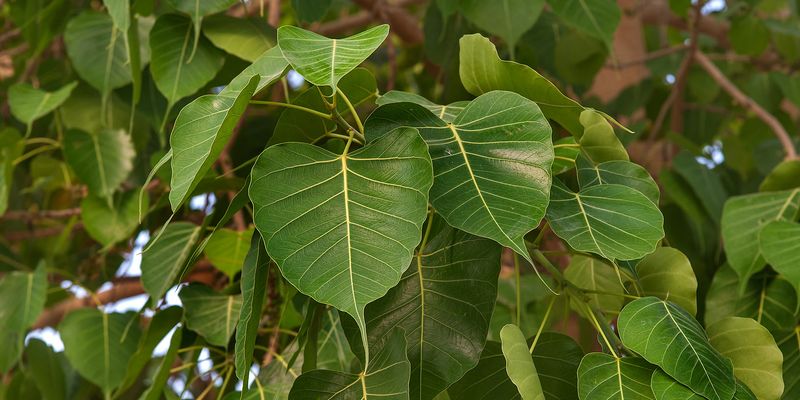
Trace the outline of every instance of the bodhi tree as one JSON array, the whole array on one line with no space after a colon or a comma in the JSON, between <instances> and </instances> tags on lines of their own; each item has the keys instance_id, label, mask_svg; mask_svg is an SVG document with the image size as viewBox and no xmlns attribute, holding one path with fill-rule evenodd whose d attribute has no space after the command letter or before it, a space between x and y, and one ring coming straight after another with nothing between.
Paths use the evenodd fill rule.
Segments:
<instances>
[{"instance_id":1,"label":"bodhi tree","mask_svg":"<svg viewBox=\"0 0 800 400\"><path fill-rule=\"evenodd\" d=\"M784 0L675 1L469 0L236 1L14 0L0 3L0 102L0 399L177 399L596 400L775 400L800 398L800 335L797 291L800 287L800 167L796 148L800 99L798 3Z\"/></svg>"}]
</instances>

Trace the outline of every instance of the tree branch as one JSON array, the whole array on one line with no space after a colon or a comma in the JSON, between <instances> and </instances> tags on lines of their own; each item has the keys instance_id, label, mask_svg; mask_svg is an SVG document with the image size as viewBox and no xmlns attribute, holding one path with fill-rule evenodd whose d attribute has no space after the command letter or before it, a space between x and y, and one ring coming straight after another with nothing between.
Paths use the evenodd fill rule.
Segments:
<instances>
[{"instance_id":1,"label":"tree branch","mask_svg":"<svg viewBox=\"0 0 800 400\"><path fill-rule=\"evenodd\" d=\"M78 215L82 212L80 208L68 208L70 209L33 211L19 210L7 211L4 215L0 216L0 219L9 220L21 220L28 221L40 219L49 219L68 218L72 216Z\"/></svg>"}]
</instances>

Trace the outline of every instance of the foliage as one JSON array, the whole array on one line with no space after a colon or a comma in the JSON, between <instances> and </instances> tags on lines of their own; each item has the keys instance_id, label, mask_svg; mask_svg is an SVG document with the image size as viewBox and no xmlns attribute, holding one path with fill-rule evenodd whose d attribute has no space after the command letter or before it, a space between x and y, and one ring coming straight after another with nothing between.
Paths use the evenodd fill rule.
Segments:
<instances>
[{"instance_id":1,"label":"foliage","mask_svg":"<svg viewBox=\"0 0 800 400\"><path fill-rule=\"evenodd\" d=\"M800 97L800 12L795 1L773 0L654 1L637 8L610 0L388 1L14 0L0 4L0 101L0 377L0 399L312 399L763 400L794 399L800 396L800 244L800 162L796 150Z\"/></svg>"}]
</instances>

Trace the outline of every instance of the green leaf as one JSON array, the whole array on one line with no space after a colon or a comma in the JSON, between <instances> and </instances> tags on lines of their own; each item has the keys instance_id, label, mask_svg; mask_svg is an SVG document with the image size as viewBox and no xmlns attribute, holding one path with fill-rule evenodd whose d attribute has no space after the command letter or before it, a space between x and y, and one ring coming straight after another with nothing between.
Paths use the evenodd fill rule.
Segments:
<instances>
[{"instance_id":1,"label":"green leaf","mask_svg":"<svg viewBox=\"0 0 800 400\"><path fill-rule=\"evenodd\" d=\"M242 305L242 296L221 294L202 284L191 284L181 289L179 296L184 307L187 327L204 337L209 344L226 347L231 336L237 324Z\"/></svg>"},{"instance_id":2,"label":"green leaf","mask_svg":"<svg viewBox=\"0 0 800 400\"><path fill-rule=\"evenodd\" d=\"M493 35L498 36L504 40L513 59L514 57L516 44L525 32L532 28L541 13L544 6L544 0L503 0L490 2L479 0L467 0L461 2L460 6L462 14L477 27Z\"/></svg>"},{"instance_id":3,"label":"green leaf","mask_svg":"<svg viewBox=\"0 0 800 400\"><path fill-rule=\"evenodd\" d=\"M784 390L782 371L783 356L769 331L753 319L736 317L729 317L713 323L707 328L710 344L725 357L729 358L733 364L735 376L751 389L758 399L769 400L779 400Z\"/></svg>"},{"instance_id":4,"label":"green leaf","mask_svg":"<svg viewBox=\"0 0 800 400\"><path fill-rule=\"evenodd\" d=\"M141 280L144 288L150 296L154 304L158 303L170 287L174 285L177 277L185 268L194 247L201 233L201 227L189 222L177 222L166 225L161 232L151 238L151 242L158 238L142 255L141 268Z\"/></svg>"},{"instance_id":5,"label":"green leaf","mask_svg":"<svg viewBox=\"0 0 800 400\"><path fill-rule=\"evenodd\" d=\"M800 160L784 160L773 169L765 178L759 186L759 190L763 192L787 190L800 187Z\"/></svg>"},{"instance_id":6,"label":"green leaf","mask_svg":"<svg viewBox=\"0 0 800 400\"><path fill-rule=\"evenodd\" d=\"M795 287L800 288L800 255L800 223L782 220L769 222L764 226L759 235L760 249L766 262L770 264L774 270L781 274Z\"/></svg>"},{"instance_id":7,"label":"green leaf","mask_svg":"<svg viewBox=\"0 0 800 400\"><path fill-rule=\"evenodd\" d=\"M495 90L506 90L516 92L537 103L546 117L557 122L575 136L579 138L583 131L583 127L579 122L579 117L584 108L576 102L561 93L555 85L527 65L500 59L494 45L490 40L479 34L464 35L460 40L460 59L459 72L462 83L468 92L477 96Z\"/></svg>"},{"instance_id":8,"label":"green leaf","mask_svg":"<svg viewBox=\"0 0 800 400\"><path fill-rule=\"evenodd\" d=\"M256 18L237 18L221 14L207 18L203 25L203 33L216 47L244 60L253 62L266 51L275 46L277 42L275 30L267 24L264 19Z\"/></svg>"},{"instance_id":9,"label":"green leaf","mask_svg":"<svg viewBox=\"0 0 800 400\"><path fill-rule=\"evenodd\" d=\"M554 160L552 168L552 175L558 175L576 168L576 160L580 153L580 147L576 142L574 137L570 136L559 139L554 144ZM579 172L579 179L580 177L580 170Z\"/></svg>"},{"instance_id":10,"label":"green leaf","mask_svg":"<svg viewBox=\"0 0 800 400\"><path fill-rule=\"evenodd\" d=\"M721 223L722 235L729 264L740 278L740 292L752 275L761 270L765 266L766 262L761 252L759 241L759 233L764 226L771 221L784 220L794 220L800 208L800 188L790 191L770 192L745 195L733 197L726 201L724 206Z\"/></svg>"},{"instance_id":11,"label":"green leaf","mask_svg":"<svg viewBox=\"0 0 800 400\"><path fill-rule=\"evenodd\" d=\"M432 170L425 143L414 129L401 129L372 141L359 150L339 155L309 144L287 143L271 146L262 153L254 165L249 193L255 209L254 221L266 243L267 251L280 268L285 278L301 292L324 304L329 304L353 316L360 327L362 338L366 340L364 313L365 305L381 297L396 284L411 260L414 247L419 243L422 224L427 213L428 192L432 182ZM384 222L375 225L376 219Z\"/></svg>"},{"instance_id":12,"label":"green leaf","mask_svg":"<svg viewBox=\"0 0 800 400\"><path fill-rule=\"evenodd\" d=\"M254 230L251 228L244 231L238 231L231 229L224 228L215 231L205 246L204 251L210 262L218 269L226 274L231 280L242 268L247 251L251 244L251 240Z\"/></svg>"},{"instance_id":13,"label":"green leaf","mask_svg":"<svg viewBox=\"0 0 800 400\"><path fill-rule=\"evenodd\" d=\"M380 349L368 366L366 371L361 373L350 373L319 369L302 374L295 381L288 398L292 400L319 399L340 400L378 398L388 400L408 400L408 385L411 367L406 356L406 345L403 332L398 329L391 332L381 343L371 345Z\"/></svg>"},{"instance_id":14,"label":"green leaf","mask_svg":"<svg viewBox=\"0 0 800 400\"><path fill-rule=\"evenodd\" d=\"M523 400L544 400L544 395L537 371L530 354L528 348L525 338L519 328L512 324L509 324L504 326L500 333L503 353L506 363L506 371L510 380L515 384Z\"/></svg>"},{"instance_id":15,"label":"green leaf","mask_svg":"<svg viewBox=\"0 0 800 400\"><path fill-rule=\"evenodd\" d=\"M697 280L689 260L680 250L669 247L660 247L654 252L646 256L636 264L636 272L639 284L645 295L654 296L664 300L672 301L694 316L697 312Z\"/></svg>"},{"instance_id":16,"label":"green leaf","mask_svg":"<svg viewBox=\"0 0 800 400\"><path fill-rule=\"evenodd\" d=\"M370 344L377 341L395 327L400 327L405 331L411 368L410 397L417 399L431 399L459 379L477 364L485 342L497 290L497 281L500 268L500 255L502 248L494 242L459 231L448 225L436 214L426 230L426 238L397 286L389 290L385 296L368 305L365 312ZM455 339L460 346L452 346Z\"/></svg>"},{"instance_id":17,"label":"green leaf","mask_svg":"<svg viewBox=\"0 0 800 400\"><path fill-rule=\"evenodd\" d=\"M703 397L695 393L690 389L674 380L674 379L660 369L656 369L652 375L650 384L653 392L655 400L703 400Z\"/></svg>"},{"instance_id":18,"label":"green leaf","mask_svg":"<svg viewBox=\"0 0 800 400\"><path fill-rule=\"evenodd\" d=\"M138 217L138 199L135 192L127 192L116 197L111 205L108 200L94 196L87 196L81 203L81 213L85 229L93 239L106 246L129 238L139 224ZM147 206L145 197L145 210Z\"/></svg>"},{"instance_id":19,"label":"green leaf","mask_svg":"<svg viewBox=\"0 0 800 400\"><path fill-rule=\"evenodd\" d=\"M181 344L183 333L183 328L179 327L172 335L167 353L163 357L160 365L154 377L150 386L140 395L140 400L158 400L162 397L162 393L168 386L168 380L171 374L171 370Z\"/></svg>"},{"instance_id":20,"label":"green leaf","mask_svg":"<svg viewBox=\"0 0 800 400\"><path fill-rule=\"evenodd\" d=\"M235 348L235 356L236 376L244 382L243 390L247 389L255 342L260 321L262 308L266 290L267 278L269 267L269 259L259 234L252 237L250 248L244 263L240 283L243 300L236 331Z\"/></svg>"},{"instance_id":21,"label":"green leaf","mask_svg":"<svg viewBox=\"0 0 800 400\"><path fill-rule=\"evenodd\" d=\"M674 171L678 173L692 189L707 213L716 224L720 223L723 207L725 202L728 197L728 194L718 173L699 163L693 155L686 151L682 151L674 158L672 163Z\"/></svg>"},{"instance_id":22,"label":"green leaf","mask_svg":"<svg viewBox=\"0 0 800 400\"><path fill-rule=\"evenodd\" d=\"M550 172L553 156L550 127L536 104L519 95L510 92L496 91L479 96L468 104L451 123L447 123L421 106L409 103L399 103L383 106L373 113L367 121L366 134L368 139L382 135L400 126L412 126L419 129L428 146L434 169L434 184L431 190L431 203L438 213L452 226L472 234L492 239L529 259L523 236L538 226L547 208L551 178Z\"/></svg>"},{"instance_id":23,"label":"green leaf","mask_svg":"<svg viewBox=\"0 0 800 400\"><path fill-rule=\"evenodd\" d=\"M157 19L151 31L149 44L151 53L150 70L155 84L158 89L165 97L169 105L173 105L183 98L192 95L205 86L217 73L221 69L224 62L224 54L212 45L204 38L198 41L196 49L193 53L190 47L193 34L193 28L190 20L182 16L174 14L164 14Z\"/></svg>"},{"instance_id":24,"label":"green leaf","mask_svg":"<svg viewBox=\"0 0 800 400\"><path fill-rule=\"evenodd\" d=\"M183 309L178 306L170 306L157 311L151 319L144 334L141 337L136 351L131 358L127 366L125 377L119 387L118 392L124 391L134 385L139 377L142 371L153 358L153 353L158 345L173 328L182 320L183 314Z\"/></svg>"},{"instance_id":25,"label":"green leaf","mask_svg":"<svg viewBox=\"0 0 800 400\"><path fill-rule=\"evenodd\" d=\"M567 24L574 28L584 32L603 41L610 50L612 47L613 37L621 17L621 13L615 1L611 0L563 0L548 2L555 14Z\"/></svg>"},{"instance_id":26,"label":"green leaf","mask_svg":"<svg viewBox=\"0 0 800 400\"><path fill-rule=\"evenodd\" d=\"M250 66L232 80L230 84L217 95L207 95L199 97L182 109L177 118L170 140L173 153L171 165L172 173L169 200L174 212L189 198L199 182L210 169L225 146L253 94L274 82L282 76L287 66L286 61L280 53L280 49L276 47L269 50Z\"/></svg>"},{"instance_id":27,"label":"green leaf","mask_svg":"<svg viewBox=\"0 0 800 400\"><path fill-rule=\"evenodd\" d=\"M577 175L580 186L582 188L605 184L617 184L627 186L637 190L643 194L655 204L658 205L660 194L658 186L646 169L639 165L628 161L618 160L604 162L594 165L581 156L577 161Z\"/></svg>"},{"instance_id":28,"label":"green leaf","mask_svg":"<svg viewBox=\"0 0 800 400\"><path fill-rule=\"evenodd\" d=\"M559 180L555 180L551 192L551 201L547 213L547 218L554 232L576 250L596 253L607 259L616 260L636 260L652 252L664 235L662 214L654 203L642 193L629 187L616 184L608 184L591 186L574 193Z\"/></svg>"},{"instance_id":29,"label":"green leaf","mask_svg":"<svg viewBox=\"0 0 800 400\"><path fill-rule=\"evenodd\" d=\"M319 20L324 17L331 5L332 0L291 0L292 7L296 13L299 20L306 22L314 22Z\"/></svg>"},{"instance_id":30,"label":"green leaf","mask_svg":"<svg viewBox=\"0 0 800 400\"><path fill-rule=\"evenodd\" d=\"M67 162L81 181L85 182L89 188L90 193L98 197L109 198L127 177L133 168L135 153L131 139L123 130L104 129L95 133L88 133L81 130L71 129L65 132L63 152Z\"/></svg>"},{"instance_id":31,"label":"green leaf","mask_svg":"<svg viewBox=\"0 0 800 400\"><path fill-rule=\"evenodd\" d=\"M571 283L582 289L607 293L609 294L587 293L586 297L593 306L604 312L617 313L621 310L625 300L623 296L625 290L613 265L603 260L593 257L576 254L571 258L569 266L564 271L564 277ZM583 312L582 308L575 307L579 312Z\"/></svg>"},{"instance_id":32,"label":"green leaf","mask_svg":"<svg viewBox=\"0 0 800 400\"><path fill-rule=\"evenodd\" d=\"M613 128L604 115L594 110L584 110L580 115L579 120L584 129L579 141L583 154L587 156L593 163L597 164L617 160L629 161L629 159L626 149L619 140L614 132Z\"/></svg>"},{"instance_id":33,"label":"green leaf","mask_svg":"<svg viewBox=\"0 0 800 400\"><path fill-rule=\"evenodd\" d=\"M130 0L103 0L103 3L107 10L113 22L117 29L123 32L126 32L130 26Z\"/></svg>"},{"instance_id":34,"label":"green leaf","mask_svg":"<svg viewBox=\"0 0 800 400\"><path fill-rule=\"evenodd\" d=\"M24 83L18 83L11 86L8 90L8 103L12 114L19 120L29 126L37 119L48 114L60 106L70 95L73 89L77 86L77 82L71 82L52 92L48 92L34 88L28 84Z\"/></svg>"},{"instance_id":35,"label":"green leaf","mask_svg":"<svg viewBox=\"0 0 800 400\"><path fill-rule=\"evenodd\" d=\"M383 24L343 39L331 39L294 26L283 26L278 29L277 35L279 47L291 66L309 82L317 86L328 86L335 92L340 79L354 69L373 53L384 41L389 31L389 25Z\"/></svg>"},{"instance_id":36,"label":"green leaf","mask_svg":"<svg viewBox=\"0 0 800 400\"><path fill-rule=\"evenodd\" d=\"M51 347L44 342L38 339L30 339L27 344L25 351L27 366L30 369L31 375L44 400L65 400L67 391L66 377L62 362L63 354L56 353Z\"/></svg>"},{"instance_id":37,"label":"green leaf","mask_svg":"<svg viewBox=\"0 0 800 400\"><path fill-rule=\"evenodd\" d=\"M102 93L108 93L113 89L124 86L132 82L131 70L127 67L128 55L124 40L125 31L117 30L109 14L87 11L71 19L67 25L64 35L64 40L68 54L73 66L80 77Z\"/></svg>"},{"instance_id":38,"label":"green leaf","mask_svg":"<svg viewBox=\"0 0 800 400\"><path fill-rule=\"evenodd\" d=\"M0 372L6 372L17 362L22 351L26 331L35 321L45 306L47 283L47 275L44 263L40 263L38 267L31 273L17 272L8 272L0 281L0 305L0 339L4 343L0 348Z\"/></svg>"},{"instance_id":39,"label":"green leaf","mask_svg":"<svg viewBox=\"0 0 800 400\"><path fill-rule=\"evenodd\" d=\"M654 399L650 384L651 375L656 368L643 359L635 357L628 357L620 358L604 353L588 353L583 358L578 369L578 397L582 400L607 399L612 400L650 400Z\"/></svg>"},{"instance_id":40,"label":"green leaf","mask_svg":"<svg viewBox=\"0 0 800 400\"><path fill-rule=\"evenodd\" d=\"M778 342L779 347L783 355L783 363L784 399L788 399L797 398L800 393L800 329L796 328L781 336Z\"/></svg>"},{"instance_id":41,"label":"green leaf","mask_svg":"<svg viewBox=\"0 0 800 400\"><path fill-rule=\"evenodd\" d=\"M193 22L194 28L194 44L192 54L198 46L201 33L202 22L204 17L213 14L226 10L237 2L237 0L167 0L167 3L174 9L190 16Z\"/></svg>"},{"instance_id":42,"label":"green leaf","mask_svg":"<svg viewBox=\"0 0 800 400\"><path fill-rule=\"evenodd\" d=\"M646 360L657 365L679 382L687 386L697 393L711 400L721 400L730 399L736 390L732 364L709 344L707 337L699 323L688 313L673 303L660 300L654 297L644 297L627 304L618 317L618 327L622 341L625 346L641 355Z\"/></svg>"},{"instance_id":43,"label":"green leaf","mask_svg":"<svg viewBox=\"0 0 800 400\"><path fill-rule=\"evenodd\" d=\"M415 93L392 90L380 96L376 102L378 106L382 106L388 104L407 102L417 104L425 108L445 122L450 123L460 114L469 102L465 101L461 101L445 105L440 105L432 102L426 98Z\"/></svg>"},{"instance_id":44,"label":"green leaf","mask_svg":"<svg viewBox=\"0 0 800 400\"><path fill-rule=\"evenodd\" d=\"M769 31L764 23L760 18L753 15L747 15L747 16L733 19L728 32L728 36L731 46L736 53L751 56L757 56L765 51L770 43L770 38Z\"/></svg>"},{"instance_id":45,"label":"green leaf","mask_svg":"<svg viewBox=\"0 0 800 400\"><path fill-rule=\"evenodd\" d=\"M577 398L577 369L583 355L582 351L572 338L562 334L542 331L532 356L546 400L571 400ZM452 399L471 399L478 400L507 399L512 400L521 398L516 386L510 380L506 372L506 363L501 348L501 344L496 342L487 342L477 366L471 370L459 381L450 387L448 391ZM528 342L532 342L532 337Z\"/></svg>"},{"instance_id":46,"label":"green leaf","mask_svg":"<svg viewBox=\"0 0 800 400\"><path fill-rule=\"evenodd\" d=\"M96 308L86 308L70 312L59 325L59 332L64 343L66 357L81 376L100 387L106 395L122 383L127 369L127 364L136 350L140 332L136 314L106 313Z\"/></svg>"},{"instance_id":47,"label":"green leaf","mask_svg":"<svg viewBox=\"0 0 800 400\"><path fill-rule=\"evenodd\" d=\"M25 145L24 141L16 129L8 127L0 129L0 215L6 212L8 205L8 201L14 175L14 160L18 158L23 152Z\"/></svg>"}]
</instances>

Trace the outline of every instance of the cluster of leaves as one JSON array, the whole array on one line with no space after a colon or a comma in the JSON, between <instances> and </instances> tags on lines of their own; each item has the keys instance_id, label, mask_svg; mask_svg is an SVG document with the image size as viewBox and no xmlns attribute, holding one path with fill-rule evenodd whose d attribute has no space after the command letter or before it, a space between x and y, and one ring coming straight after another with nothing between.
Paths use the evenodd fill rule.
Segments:
<instances>
[{"instance_id":1,"label":"cluster of leaves","mask_svg":"<svg viewBox=\"0 0 800 400\"><path fill-rule=\"evenodd\" d=\"M791 399L800 395L800 335L797 293L800 283L800 164L760 120L739 111L717 115L716 108L735 109L701 67L688 64L675 87L663 81L682 62L676 51L647 60L652 76L602 106L586 92L611 52L622 13L613 0L430 1L424 9L424 44L396 55L388 24L335 40L292 25L322 19L352 6L338 2L293 0L277 31L261 17L233 17L253 12L234 0L102 1L84 7L64 1L13 1L1 14L15 25L30 61L20 61L36 85L21 82L6 87L9 117L0 128L0 211L6 236L0 243L0 345L1 398L85 399L206 397L260 399L705 399L714 400ZM775 1L730 3L722 17L732 21L726 38L739 59L722 68L785 129L795 131L790 102L800 103L800 79L785 69L749 75L742 61L777 60L792 67L800 57L796 10ZM635 159L637 133L650 128L652 147L665 144L672 166L658 171L658 182ZM685 83L691 108L665 133L659 127L665 96ZM695 32L670 31L668 40L687 52L715 48ZM56 326L64 352L26 334L48 325ZM669 1L676 18L701 18L701 2ZM135 311L119 312L106 303L141 292L148 299ZM141 276L119 276L119 265L141 253ZM62 40L66 61L44 57ZM713 146L725 148L725 164L713 161ZM381 80L409 90L377 90ZM151 239L132 248L141 232L152 232ZM419 64L414 50L421 50L431 65ZM306 81L290 90L291 74ZM173 289L181 306L167 304ZM644 104L646 118L631 115Z\"/></svg>"}]
</instances>

